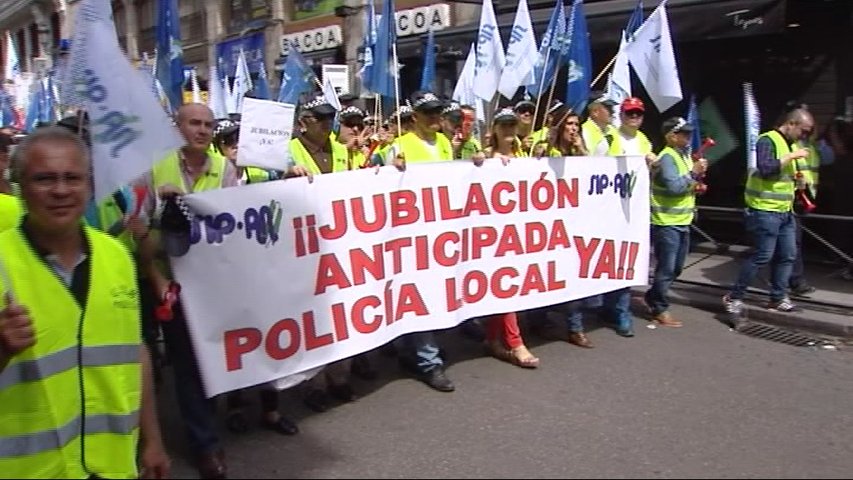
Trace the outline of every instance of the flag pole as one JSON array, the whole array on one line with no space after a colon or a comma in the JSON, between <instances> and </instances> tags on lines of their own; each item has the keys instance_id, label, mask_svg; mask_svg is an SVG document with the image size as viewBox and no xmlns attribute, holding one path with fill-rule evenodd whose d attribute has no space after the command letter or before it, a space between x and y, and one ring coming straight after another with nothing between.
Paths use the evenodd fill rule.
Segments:
<instances>
[{"instance_id":1,"label":"flag pole","mask_svg":"<svg viewBox=\"0 0 853 480\"><path fill-rule=\"evenodd\" d=\"M551 49L550 46L546 50L545 60L543 64L542 78L540 78L540 82L538 92L537 99L534 110L533 122L534 122L533 128L535 128L535 124L538 114L542 97L541 93L544 86L544 74L547 69ZM532 157L535 145L536 144L532 142L528 155ZM531 132L531 136L534 132Z\"/></svg>"},{"instance_id":2,"label":"flag pole","mask_svg":"<svg viewBox=\"0 0 853 480\"><path fill-rule=\"evenodd\" d=\"M400 109L400 94L398 60L398 55L397 51L396 42L392 43L392 50L394 66L394 76L395 98L395 105L397 113L396 117L398 137L402 133Z\"/></svg>"},{"instance_id":3,"label":"flag pole","mask_svg":"<svg viewBox=\"0 0 853 480\"><path fill-rule=\"evenodd\" d=\"M594 79L591 84L591 88L595 86L601 79L613 66L618 56L618 52L613 56L608 63L602 70Z\"/></svg>"}]
</instances>

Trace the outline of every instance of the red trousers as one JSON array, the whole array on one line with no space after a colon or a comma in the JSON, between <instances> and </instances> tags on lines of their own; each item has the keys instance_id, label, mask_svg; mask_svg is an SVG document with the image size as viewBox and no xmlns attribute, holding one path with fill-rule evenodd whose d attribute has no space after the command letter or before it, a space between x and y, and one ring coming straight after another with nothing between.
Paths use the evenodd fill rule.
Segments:
<instances>
[{"instance_id":1,"label":"red trousers","mask_svg":"<svg viewBox=\"0 0 853 480\"><path fill-rule=\"evenodd\" d=\"M508 349L513 349L523 345L523 342L518 324L517 314L514 312L509 313L496 314L486 318L486 339L490 342L494 342L500 338Z\"/></svg>"}]
</instances>

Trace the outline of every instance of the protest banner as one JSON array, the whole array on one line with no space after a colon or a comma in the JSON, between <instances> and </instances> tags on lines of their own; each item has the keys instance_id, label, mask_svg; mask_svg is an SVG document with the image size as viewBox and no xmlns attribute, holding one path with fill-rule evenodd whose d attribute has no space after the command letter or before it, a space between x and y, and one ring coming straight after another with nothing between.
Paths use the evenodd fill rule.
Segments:
<instances>
[{"instance_id":1,"label":"protest banner","mask_svg":"<svg viewBox=\"0 0 853 480\"><path fill-rule=\"evenodd\" d=\"M551 305L647 282L649 229L648 172L643 157L573 157L567 158L515 159L507 166L493 159L478 168L468 161L409 165L405 173L387 167L300 178L199 193L185 198L195 214L189 253L172 260L207 393L212 395L273 380L368 351L407 333L451 328L468 318Z\"/></svg>"},{"instance_id":2,"label":"protest banner","mask_svg":"<svg viewBox=\"0 0 853 480\"><path fill-rule=\"evenodd\" d=\"M237 165L258 167L272 170L285 171L290 158L290 149L289 144L294 123L295 105L251 98L245 98L243 102L238 146Z\"/></svg>"}]
</instances>

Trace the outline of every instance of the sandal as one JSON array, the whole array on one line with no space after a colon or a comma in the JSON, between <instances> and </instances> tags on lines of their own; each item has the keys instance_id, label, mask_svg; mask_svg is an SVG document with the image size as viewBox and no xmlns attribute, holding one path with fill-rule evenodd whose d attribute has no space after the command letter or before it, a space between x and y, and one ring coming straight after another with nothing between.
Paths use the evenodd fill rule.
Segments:
<instances>
[{"instance_id":1,"label":"sandal","mask_svg":"<svg viewBox=\"0 0 853 480\"><path fill-rule=\"evenodd\" d=\"M533 356L531 352L523 345L510 350L506 348L499 342L486 342L485 346L487 351L491 356L523 368L533 369L538 367L540 362L539 358Z\"/></svg>"}]
</instances>

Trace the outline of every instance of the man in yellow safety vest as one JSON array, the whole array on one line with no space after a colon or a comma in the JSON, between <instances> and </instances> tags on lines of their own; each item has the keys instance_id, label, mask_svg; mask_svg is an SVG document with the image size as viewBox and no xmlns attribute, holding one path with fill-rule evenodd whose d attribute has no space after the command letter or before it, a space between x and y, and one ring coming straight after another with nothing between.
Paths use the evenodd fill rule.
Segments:
<instances>
[{"instance_id":1,"label":"man in yellow safety vest","mask_svg":"<svg viewBox=\"0 0 853 480\"><path fill-rule=\"evenodd\" d=\"M166 478L170 462L163 447L157 418L149 352L141 341L140 309L134 264L125 247L113 238L84 224L83 215L90 192L89 149L78 136L61 127L47 127L33 132L15 151L14 168L21 183L21 195L27 212L19 225L0 234L0 434L0 476L11 478ZM141 439L140 459L142 472L137 469L138 444Z\"/></svg>"},{"instance_id":2,"label":"man in yellow safety vest","mask_svg":"<svg viewBox=\"0 0 853 480\"><path fill-rule=\"evenodd\" d=\"M722 298L726 312L732 316L735 323L743 311L743 298L747 288L760 268L771 262L771 277L770 300L766 308L774 311L791 312L798 310L787 295L793 265L796 255L796 224L793 211L795 192L794 178L796 170L795 163L809 156L808 149L794 147L793 143L801 138L803 130L811 130L814 125L813 116L804 108L796 108L784 114L776 129L760 134L756 143L756 169L749 173L745 190L745 228L754 238L754 248L750 257L743 262L737 279L731 291Z\"/></svg>"}]
</instances>

